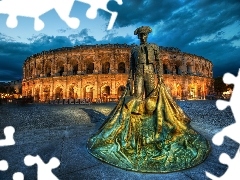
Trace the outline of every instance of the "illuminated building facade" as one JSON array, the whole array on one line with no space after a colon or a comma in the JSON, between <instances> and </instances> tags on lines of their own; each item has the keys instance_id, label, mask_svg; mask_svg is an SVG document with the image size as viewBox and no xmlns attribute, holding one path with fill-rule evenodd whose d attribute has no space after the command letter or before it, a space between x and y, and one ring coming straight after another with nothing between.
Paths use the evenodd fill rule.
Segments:
<instances>
[{"instance_id":1,"label":"illuminated building facade","mask_svg":"<svg viewBox=\"0 0 240 180\"><path fill-rule=\"evenodd\" d=\"M77 46L69 48L61 48L48 51L44 51L27 58L24 63L23 68L22 96L33 96L35 101L45 101L63 99L90 99L93 101L110 101L118 99L125 87L129 72L129 61L131 49L134 45L118 44L106 44L104 45L89 45ZM171 48L159 47L161 51L160 59L163 61L164 82L167 86L173 97L177 99L204 99L206 95L213 91L213 77L212 70L213 66L210 61L202 57L182 52L176 48Z\"/></svg>"}]
</instances>

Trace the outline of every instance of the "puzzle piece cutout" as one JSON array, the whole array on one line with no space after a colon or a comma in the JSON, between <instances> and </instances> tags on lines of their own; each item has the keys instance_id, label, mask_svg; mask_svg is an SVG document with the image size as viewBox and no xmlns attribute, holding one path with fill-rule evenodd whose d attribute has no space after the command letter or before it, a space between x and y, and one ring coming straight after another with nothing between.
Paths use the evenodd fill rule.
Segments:
<instances>
[{"instance_id":1,"label":"puzzle piece cutout","mask_svg":"<svg viewBox=\"0 0 240 180\"><path fill-rule=\"evenodd\" d=\"M0 147L3 146L7 146L14 145L15 143L14 139L13 138L14 133L15 131L14 127L10 126L8 126L4 128L4 131L5 139L2 140L1 138L0 143ZM0 160L0 171L6 171L8 168L8 162L5 160Z\"/></svg>"},{"instance_id":2,"label":"puzzle piece cutout","mask_svg":"<svg viewBox=\"0 0 240 180\"><path fill-rule=\"evenodd\" d=\"M17 172L13 174L13 180L24 180L24 176L21 172Z\"/></svg>"},{"instance_id":3,"label":"puzzle piece cutout","mask_svg":"<svg viewBox=\"0 0 240 180\"><path fill-rule=\"evenodd\" d=\"M118 13L113 11L110 11L107 7L107 5L110 0L77 0L77 1L85 3L90 5L91 7L87 10L86 15L89 19L95 19L97 17L97 13L98 9L104 10L105 11L111 14L111 16L107 29L108 30L112 29L114 23L117 17ZM122 0L114 0L120 5L122 5L123 4Z\"/></svg>"},{"instance_id":4,"label":"puzzle piece cutout","mask_svg":"<svg viewBox=\"0 0 240 180\"><path fill-rule=\"evenodd\" d=\"M14 145L15 143L14 139L13 138L14 133L15 131L14 127L10 126L8 126L4 128L4 131L5 139L2 140L1 138L0 142L0 146L7 146Z\"/></svg>"},{"instance_id":5,"label":"puzzle piece cutout","mask_svg":"<svg viewBox=\"0 0 240 180\"><path fill-rule=\"evenodd\" d=\"M80 19L73 17L68 17L72 9L73 3L74 5L75 0L18 0L2 0L0 3L0 14L7 14L9 15L7 19L6 24L9 28L13 28L17 27L18 23L17 16L22 16L27 17L34 18L34 28L37 32L44 28L44 23L39 17L49 11L53 9L57 12L59 16L69 27L74 29L78 28L80 24ZM101 9L111 14L111 18L107 29L111 30L116 19L118 13L111 11L107 9L107 5L110 0L76 0L88 4L91 6L85 15L89 18L92 19L96 18L98 9ZM114 0L120 5L122 4L122 0Z\"/></svg>"},{"instance_id":6,"label":"puzzle piece cutout","mask_svg":"<svg viewBox=\"0 0 240 180\"><path fill-rule=\"evenodd\" d=\"M34 29L37 31L42 30L44 27L44 22L38 18L40 17L40 16L49 11L53 9L55 9L61 19L66 22L68 26L74 29L78 28L80 22L78 18L70 17L69 18L69 14L72 8L74 1L75 0L20 0L4 0L0 1L0 13L5 14L9 14L9 16L6 23L8 27L13 28L14 28L18 25L17 16L22 16L27 17L34 18Z\"/></svg>"},{"instance_id":7,"label":"puzzle piece cutout","mask_svg":"<svg viewBox=\"0 0 240 180\"><path fill-rule=\"evenodd\" d=\"M8 168L8 162L4 160L1 160L0 163L0 171L6 171Z\"/></svg>"},{"instance_id":8,"label":"puzzle piece cutout","mask_svg":"<svg viewBox=\"0 0 240 180\"><path fill-rule=\"evenodd\" d=\"M239 109L240 101L240 68L237 77L229 73L224 74L223 79L224 83L229 84L234 84L233 92L232 93L231 98L229 102L222 100L217 100L216 105L219 110L223 110L229 106L230 106L234 116L236 122L222 129L221 131L214 135L212 139L213 143L219 146L222 145L225 136L226 136L239 143L240 144L240 138L239 134L240 126L240 113ZM240 175L239 171L240 163L240 146L234 158L232 160L227 154L223 153L220 155L219 160L222 164L226 164L228 165L228 169L227 170L221 177L217 177L213 175L208 172L206 172L206 176L214 180L220 179L223 180L233 179L235 178L239 179Z\"/></svg>"},{"instance_id":9,"label":"puzzle piece cutout","mask_svg":"<svg viewBox=\"0 0 240 180\"><path fill-rule=\"evenodd\" d=\"M57 168L60 164L60 161L55 157L51 158L49 162L46 165L38 155L36 156L27 155L24 159L24 161L25 165L30 166L37 164L38 166L37 179L40 180L47 180L45 179L52 180L58 180L58 178L52 173L52 169L53 169Z\"/></svg>"}]
</instances>

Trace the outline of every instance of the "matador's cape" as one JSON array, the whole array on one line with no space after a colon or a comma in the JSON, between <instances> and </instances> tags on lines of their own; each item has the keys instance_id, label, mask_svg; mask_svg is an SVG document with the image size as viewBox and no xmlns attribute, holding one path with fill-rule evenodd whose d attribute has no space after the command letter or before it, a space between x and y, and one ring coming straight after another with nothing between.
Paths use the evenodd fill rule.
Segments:
<instances>
[{"instance_id":1,"label":"matador's cape","mask_svg":"<svg viewBox=\"0 0 240 180\"><path fill-rule=\"evenodd\" d=\"M137 99L132 96L128 96L128 87L124 92L117 105L112 111L104 123L100 128L97 133L90 138L87 145L88 150L92 155L101 160L110 164L124 169L142 172L169 172L176 171L192 167L197 165L204 161L210 150L210 146L207 140L190 126L190 119L176 103L173 99L163 83L158 85L150 95L146 99L142 100Z\"/></svg>"}]
</instances>

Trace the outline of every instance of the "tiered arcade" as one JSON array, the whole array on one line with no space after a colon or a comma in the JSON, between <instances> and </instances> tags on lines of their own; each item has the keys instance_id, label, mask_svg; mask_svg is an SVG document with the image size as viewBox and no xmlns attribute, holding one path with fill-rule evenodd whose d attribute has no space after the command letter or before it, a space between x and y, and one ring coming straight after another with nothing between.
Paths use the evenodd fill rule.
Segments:
<instances>
[{"instance_id":1,"label":"tiered arcade","mask_svg":"<svg viewBox=\"0 0 240 180\"><path fill-rule=\"evenodd\" d=\"M107 44L103 45L87 45L64 48L46 51L33 55L25 60L23 67L23 71L22 92L23 96L33 96L35 101L45 101L61 99L91 99L91 101L110 101L118 99L125 87L129 72L129 62L131 49L134 45L118 44ZM212 63L208 60L202 57L182 52L176 48L168 48L160 47L161 53L161 59L163 63L164 81L175 99L204 99L206 95L213 90L213 84Z\"/></svg>"}]
</instances>

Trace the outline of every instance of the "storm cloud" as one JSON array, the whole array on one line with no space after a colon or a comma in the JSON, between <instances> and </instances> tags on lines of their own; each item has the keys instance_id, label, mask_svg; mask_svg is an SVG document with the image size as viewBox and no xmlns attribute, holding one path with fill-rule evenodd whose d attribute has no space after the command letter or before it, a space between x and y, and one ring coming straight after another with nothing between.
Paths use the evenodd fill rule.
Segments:
<instances>
[{"instance_id":1,"label":"storm cloud","mask_svg":"<svg viewBox=\"0 0 240 180\"><path fill-rule=\"evenodd\" d=\"M85 44L105 44L112 43L127 44L138 43L138 39L133 33L134 29L143 25L148 25L154 30L149 36L149 42L154 42L160 46L171 47L178 47L181 51L198 55L210 60L213 64L213 73L214 77L221 76L226 72L237 74L240 64L240 4L239 0L224 0L220 1L216 0L163 0L159 1L151 0L143 0L145 1L133 0L129 1L123 0L123 5L119 6L115 1L110 1L107 8L118 12L118 16L113 30L101 32L101 39L98 34L93 34L90 28L84 28L70 34L65 34L70 30L56 27L56 32L61 33L60 35L49 35L45 33L34 35L29 34L28 43L24 43L18 42L8 34L4 34L0 32L0 81L6 81L18 79L22 78L22 66L25 59L31 55L46 50ZM109 22L109 14L99 10L100 16ZM133 30L125 32L128 27Z\"/></svg>"}]
</instances>

